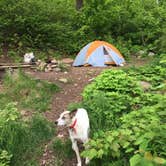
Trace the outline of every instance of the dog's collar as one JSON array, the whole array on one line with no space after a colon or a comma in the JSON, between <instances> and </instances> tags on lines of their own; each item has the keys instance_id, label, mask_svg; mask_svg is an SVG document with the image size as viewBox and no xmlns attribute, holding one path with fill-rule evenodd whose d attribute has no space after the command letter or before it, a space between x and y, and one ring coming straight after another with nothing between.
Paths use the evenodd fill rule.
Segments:
<instances>
[{"instance_id":1,"label":"dog's collar","mask_svg":"<svg viewBox=\"0 0 166 166\"><path fill-rule=\"evenodd\" d=\"M76 118L73 123L73 124L70 125L69 128L74 130L75 134L76 133L75 124L76 126L77 120Z\"/></svg>"}]
</instances>

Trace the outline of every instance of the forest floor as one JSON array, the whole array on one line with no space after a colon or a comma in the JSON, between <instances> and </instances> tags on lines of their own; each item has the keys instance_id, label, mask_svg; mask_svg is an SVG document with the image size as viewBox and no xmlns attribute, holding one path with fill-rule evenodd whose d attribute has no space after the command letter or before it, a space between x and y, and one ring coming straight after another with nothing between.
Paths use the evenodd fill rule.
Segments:
<instances>
[{"instance_id":1,"label":"forest floor","mask_svg":"<svg viewBox=\"0 0 166 166\"><path fill-rule=\"evenodd\" d=\"M91 82L92 82L95 77L100 74L103 70L108 69L113 70L111 69L116 69L127 68L133 66L137 67L145 64L149 61L135 58L123 67L116 67L110 66L105 68L89 67L69 67L68 71L62 72L48 72L30 71L26 72L30 75L38 79L46 80L50 82L52 82L58 85L61 89L60 91L53 96L51 107L51 111L46 111L45 114L46 118L53 123L66 108L67 110L67 106L72 103L76 103L81 101L82 99L81 93L82 93L85 86ZM40 160L40 166L52 166L53 160L55 160L54 155L54 153L48 148L51 143L51 141L46 144L45 145L44 153ZM64 161L63 165L66 166L72 166L76 165L76 160L74 155L74 158L66 161ZM64 138L67 138L67 130L63 128L59 128L55 137L57 137L57 135L63 135Z\"/></svg>"}]
</instances>

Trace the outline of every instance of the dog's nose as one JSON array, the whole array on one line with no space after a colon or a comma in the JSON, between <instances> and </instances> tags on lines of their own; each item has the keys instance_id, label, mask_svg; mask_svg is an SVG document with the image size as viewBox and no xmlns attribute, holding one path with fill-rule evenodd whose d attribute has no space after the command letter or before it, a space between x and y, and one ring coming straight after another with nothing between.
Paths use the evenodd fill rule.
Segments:
<instances>
[{"instance_id":1,"label":"dog's nose","mask_svg":"<svg viewBox=\"0 0 166 166\"><path fill-rule=\"evenodd\" d=\"M56 126L58 123L58 121L55 121Z\"/></svg>"}]
</instances>

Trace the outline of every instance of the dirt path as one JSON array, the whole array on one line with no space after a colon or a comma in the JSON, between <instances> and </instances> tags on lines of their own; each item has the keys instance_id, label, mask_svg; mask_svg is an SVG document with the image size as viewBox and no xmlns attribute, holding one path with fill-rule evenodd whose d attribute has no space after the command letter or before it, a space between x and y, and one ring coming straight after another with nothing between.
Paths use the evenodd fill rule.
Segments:
<instances>
[{"instance_id":1,"label":"dirt path","mask_svg":"<svg viewBox=\"0 0 166 166\"><path fill-rule=\"evenodd\" d=\"M47 111L45 114L48 120L54 122L62 111L67 108L68 104L72 103L73 102L78 102L82 100L81 94L85 86L91 82L93 78L95 78L104 68L94 68L90 67L82 68L72 68L72 67L66 72L29 72L27 73L36 78L49 81L57 84L60 88L61 89L60 92L56 93L54 97L53 98L51 111ZM65 80L66 81L68 82L65 83ZM61 80L62 78L62 82ZM64 78L64 82L63 81Z\"/></svg>"},{"instance_id":2,"label":"dirt path","mask_svg":"<svg viewBox=\"0 0 166 166\"><path fill-rule=\"evenodd\" d=\"M69 71L65 72L36 72L31 71L27 73L36 78L49 81L57 84L61 89L62 90L54 95L52 102L51 111L49 111L45 112L45 115L49 121L54 122L63 111L65 109L66 109L69 104L74 102L74 103L78 102L82 100L81 94L85 86L88 84L98 75L105 69L119 69L122 67L111 67L103 68L85 67L81 67L73 68L75 67L70 67ZM52 166L54 165L49 163L53 163L54 157L53 152L49 150L48 145L52 143L50 141L49 143L45 145L45 148L44 153L40 161L40 166ZM139 59L134 59L128 64L124 67L133 66L140 66L146 63L146 61L138 60ZM64 163L64 166L72 166L76 165L76 163L75 158L72 160L68 161ZM58 130L58 134L61 134L66 135L66 131L65 133L63 129L62 130ZM64 81L59 81L62 79Z\"/></svg>"},{"instance_id":3,"label":"dirt path","mask_svg":"<svg viewBox=\"0 0 166 166\"><path fill-rule=\"evenodd\" d=\"M106 69L106 68L102 68L84 67L86 68L81 67L75 68L71 67L68 72L31 72L33 71L28 72L28 74L38 79L46 80L55 83L61 88L60 92L56 93L53 98L52 101L51 111L47 111L46 110L45 115L49 121L53 122L59 117L60 113L62 113L64 109L66 109L69 104L78 102L82 100L81 94L85 86L91 82L102 70ZM50 150L48 149L48 145L52 143L50 141L45 147L44 153L42 159L41 157L40 165L43 166L50 166L53 161L54 156ZM75 164L76 162L74 158L72 161L68 161L66 165L65 163L64 166L68 166L77 165ZM62 128L58 130L58 134L64 135L68 134L66 129L66 132L64 132L63 128ZM59 80L64 79L64 82L63 82ZM111 67L107 68L108 69L111 69Z\"/></svg>"},{"instance_id":4,"label":"dirt path","mask_svg":"<svg viewBox=\"0 0 166 166\"><path fill-rule=\"evenodd\" d=\"M77 102L81 101L82 97L81 98L81 94L85 86L91 82L96 76L100 74L100 72L106 69L111 69L109 70L116 69L120 69L126 67L124 68L131 66L141 66L146 63L146 61L141 59L132 59L132 61L123 67L114 67L112 66L103 68L101 67L69 67L69 71L63 72L42 72L34 71L26 72L29 74L34 77L38 79L46 80L50 82L52 82L58 85L61 89L60 93L56 93L54 97L53 96L51 111L47 111L45 114L48 120L54 122L62 111L67 108L67 107L70 103ZM62 81L59 80L62 79L66 79L63 81L67 81L66 83Z\"/></svg>"}]
</instances>

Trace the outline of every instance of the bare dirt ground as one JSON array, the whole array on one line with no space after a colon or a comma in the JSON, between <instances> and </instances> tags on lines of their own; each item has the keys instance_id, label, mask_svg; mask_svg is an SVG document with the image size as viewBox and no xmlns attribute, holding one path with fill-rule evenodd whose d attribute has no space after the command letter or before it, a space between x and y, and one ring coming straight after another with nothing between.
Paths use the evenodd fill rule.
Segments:
<instances>
[{"instance_id":1,"label":"bare dirt ground","mask_svg":"<svg viewBox=\"0 0 166 166\"><path fill-rule=\"evenodd\" d=\"M45 115L49 121L54 122L59 116L67 107L70 103L76 103L82 100L81 94L83 91L84 87L92 81L96 76L100 74L103 70L108 69L112 70L113 69L119 69L124 67L113 67L111 66L109 67L104 68L88 67L70 67L68 72L40 72L32 71L26 72L30 75L36 78L49 81L57 84L61 89L61 91L55 94L52 100L52 102L51 111L49 111L45 112ZM51 145L51 141L45 145L45 148L44 153L40 160L40 165L43 166L52 166L52 165L54 158L53 152L48 149L50 143ZM146 61L144 60L134 59L129 63L125 66L125 67L134 66L140 66L146 63ZM63 166L72 166L76 165L76 161L75 158L71 160L69 160L64 162ZM67 132L62 128L58 130L58 134L63 134L65 138L67 133ZM63 82L59 81L62 79L66 79L67 82Z\"/></svg>"}]
</instances>

